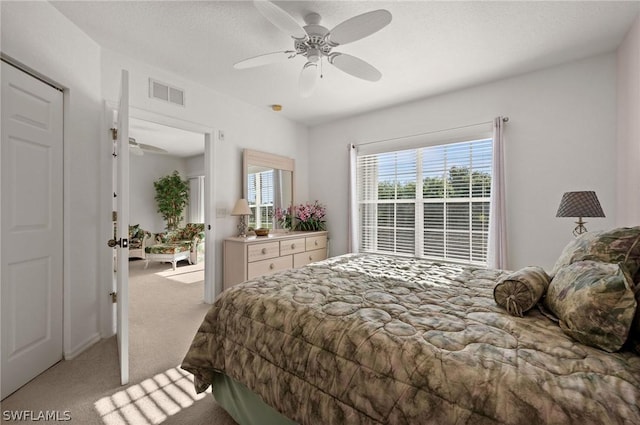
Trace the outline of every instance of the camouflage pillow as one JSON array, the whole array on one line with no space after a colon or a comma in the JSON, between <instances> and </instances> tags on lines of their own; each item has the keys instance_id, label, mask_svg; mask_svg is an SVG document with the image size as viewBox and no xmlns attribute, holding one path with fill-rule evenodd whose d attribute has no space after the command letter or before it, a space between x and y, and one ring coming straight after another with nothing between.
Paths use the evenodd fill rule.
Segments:
<instances>
[{"instance_id":1,"label":"camouflage pillow","mask_svg":"<svg viewBox=\"0 0 640 425\"><path fill-rule=\"evenodd\" d=\"M640 355L640 283L637 278L640 273L640 271L636 273L635 288L635 296L638 307L637 306L635 317L632 323L630 332L629 337L627 343L627 347L631 350Z\"/></svg>"},{"instance_id":2,"label":"camouflage pillow","mask_svg":"<svg viewBox=\"0 0 640 425\"><path fill-rule=\"evenodd\" d=\"M587 260L599 261L609 263L622 263L633 278L640 269L640 226L629 228L618 228L608 231L592 232L588 232L581 235L566 246L556 263L551 274L553 278L560 268L578 261Z\"/></svg>"},{"instance_id":3,"label":"camouflage pillow","mask_svg":"<svg viewBox=\"0 0 640 425\"><path fill-rule=\"evenodd\" d=\"M611 352L619 350L627 339L637 306L634 294L633 282L628 272L620 265L586 260L573 263L560 269L550 283L543 305L553 312L559 319L562 330L577 341Z\"/></svg>"},{"instance_id":4,"label":"camouflage pillow","mask_svg":"<svg viewBox=\"0 0 640 425\"><path fill-rule=\"evenodd\" d=\"M530 266L522 269L509 275L500 281L494 289L494 298L497 304L506 309L509 314L516 316L523 317L524 313L534 307L546 292L550 279L545 270L540 267Z\"/></svg>"},{"instance_id":5,"label":"camouflage pillow","mask_svg":"<svg viewBox=\"0 0 640 425\"><path fill-rule=\"evenodd\" d=\"M135 224L137 225L130 225L129 228L129 239L140 238L143 236L138 234L142 231L140 230L139 224Z\"/></svg>"}]
</instances>

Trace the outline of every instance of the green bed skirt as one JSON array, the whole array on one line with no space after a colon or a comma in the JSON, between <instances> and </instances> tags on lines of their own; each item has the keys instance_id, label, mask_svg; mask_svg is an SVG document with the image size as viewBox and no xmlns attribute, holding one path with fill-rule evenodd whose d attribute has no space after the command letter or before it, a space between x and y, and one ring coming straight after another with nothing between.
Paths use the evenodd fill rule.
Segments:
<instances>
[{"instance_id":1,"label":"green bed skirt","mask_svg":"<svg viewBox=\"0 0 640 425\"><path fill-rule=\"evenodd\" d=\"M224 374L220 373L215 373L212 385L212 394L217 403L223 407L238 424L243 425L295 425L295 423L281 414L263 401L260 397L238 382Z\"/></svg>"}]
</instances>

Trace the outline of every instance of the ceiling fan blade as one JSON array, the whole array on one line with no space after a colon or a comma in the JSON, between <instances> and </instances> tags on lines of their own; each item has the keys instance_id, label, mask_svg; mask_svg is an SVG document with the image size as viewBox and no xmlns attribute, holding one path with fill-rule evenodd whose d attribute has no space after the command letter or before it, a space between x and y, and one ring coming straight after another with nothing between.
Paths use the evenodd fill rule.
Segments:
<instances>
[{"instance_id":1,"label":"ceiling fan blade","mask_svg":"<svg viewBox=\"0 0 640 425\"><path fill-rule=\"evenodd\" d=\"M317 64L309 62L307 62L303 68L300 75L299 84L299 91L301 97L306 98L312 95L317 85L319 73Z\"/></svg>"},{"instance_id":2,"label":"ceiling fan blade","mask_svg":"<svg viewBox=\"0 0 640 425\"><path fill-rule=\"evenodd\" d=\"M144 154L143 150L137 145L131 145L129 149L130 153L136 156L143 156Z\"/></svg>"},{"instance_id":3,"label":"ceiling fan blade","mask_svg":"<svg viewBox=\"0 0 640 425\"><path fill-rule=\"evenodd\" d=\"M295 51L283 51L281 52L276 52L260 55L237 62L234 66L235 69L244 69L256 67L285 61L295 56Z\"/></svg>"},{"instance_id":4,"label":"ceiling fan blade","mask_svg":"<svg viewBox=\"0 0 640 425\"><path fill-rule=\"evenodd\" d=\"M129 137L129 150L131 154L138 156L143 156L144 154L140 146L141 145L136 142L135 138Z\"/></svg>"},{"instance_id":5,"label":"ceiling fan blade","mask_svg":"<svg viewBox=\"0 0 640 425\"><path fill-rule=\"evenodd\" d=\"M355 16L339 24L329 32L328 39L331 46L343 45L364 38L380 30L390 23L392 19L391 13L384 9L379 9Z\"/></svg>"},{"instance_id":6,"label":"ceiling fan blade","mask_svg":"<svg viewBox=\"0 0 640 425\"><path fill-rule=\"evenodd\" d=\"M139 144L138 143L139 147L142 151L145 151L155 153L164 154L168 153L168 151L162 148L146 144L140 143Z\"/></svg>"},{"instance_id":7,"label":"ceiling fan blade","mask_svg":"<svg viewBox=\"0 0 640 425\"><path fill-rule=\"evenodd\" d=\"M262 15L270 21L270 22L293 38L298 39L306 39L307 35L305 30L298 23L293 17L279 7L269 1L261 0L254 0L254 5Z\"/></svg>"},{"instance_id":8,"label":"ceiling fan blade","mask_svg":"<svg viewBox=\"0 0 640 425\"><path fill-rule=\"evenodd\" d=\"M382 74L374 67L363 60L351 55L335 52L329 56L329 62L344 72L356 77L373 82L380 80Z\"/></svg>"},{"instance_id":9,"label":"ceiling fan blade","mask_svg":"<svg viewBox=\"0 0 640 425\"><path fill-rule=\"evenodd\" d=\"M135 138L131 137L129 139L129 149L131 153L137 156L143 156L145 151L155 153L168 153L168 151L162 148L142 143L138 143Z\"/></svg>"}]
</instances>

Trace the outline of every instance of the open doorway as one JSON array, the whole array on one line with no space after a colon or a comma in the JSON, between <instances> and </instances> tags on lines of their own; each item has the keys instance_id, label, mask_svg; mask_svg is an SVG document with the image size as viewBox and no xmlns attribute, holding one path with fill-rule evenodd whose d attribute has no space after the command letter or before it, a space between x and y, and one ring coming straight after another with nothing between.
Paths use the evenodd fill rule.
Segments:
<instances>
[{"instance_id":1,"label":"open doorway","mask_svg":"<svg viewBox=\"0 0 640 425\"><path fill-rule=\"evenodd\" d=\"M145 265L154 266L170 263L174 269L179 265L191 264L203 266L205 251L205 160L205 147L204 134L131 117L129 121L130 180L129 184L130 202L130 238L129 255L130 259L145 260ZM178 221L174 223L175 229L168 233L169 223L166 216L177 203L181 209ZM172 183L171 187L180 186L181 190L168 190L166 184L161 192L163 199L159 199L155 185L162 181ZM176 252L168 252L169 247L174 247ZM182 195L186 197L182 203Z\"/></svg>"},{"instance_id":2,"label":"open doorway","mask_svg":"<svg viewBox=\"0 0 640 425\"><path fill-rule=\"evenodd\" d=\"M207 163L214 161L204 154L211 137L205 132L168 125L139 118L132 111L129 121L130 153L129 169L130 223L142 232L144 246L135 248L130 244L129 275L129 309L130 363L131 379L135 381L137 377L152 376L160 371L148 369L177 364L182 359L172 358L158 325L166 332L173 328L183 330L174 334L185 335L185 341L171 341L176 344L187 347L197 325L208 309L206 283L207 268L213 269L214 261L206 261L207 253L207 239L213 233L207 231L206 205L211 203L211 195L207 190ZM186 181L189 188L189 199L176 232L194 228L198 239L174 264L162 260L162 256L150 256L147 248L162 245L163 237L167 235L166 222L158 211L154 181L178 171L181 180ZM149 355L156 356L155 361L149 361Z\"/></svg>"}]
</instances>

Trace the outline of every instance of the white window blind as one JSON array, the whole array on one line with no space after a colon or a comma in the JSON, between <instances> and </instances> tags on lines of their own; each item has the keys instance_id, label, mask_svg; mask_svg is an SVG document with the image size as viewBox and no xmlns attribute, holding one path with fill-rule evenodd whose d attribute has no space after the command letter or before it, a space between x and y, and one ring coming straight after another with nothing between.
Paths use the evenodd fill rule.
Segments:
<instances>
[{"instance_id":1,"label":"white window blind","mask_svg":"<svg viewBox=\"0 0 640 425\"><path fill-rule=\"evenodd\" d=\"M248 196L247 200L252 213L249 217L249 227L256 228L272 228L274 211L273 202L274 185L273 170L268 171L248 174Z\"/></svg>"},{"instance_id":2,"label":"white window blind","mask_svg":"<svg viewBox=\"0 0 640 425\"><path fill-rule=\"evenodd\" d=\"M359 229L361 251L397 254L481 264L486 262L489 216L491 173L492 139L472 141L358 156L356 181L359 211Z\"/></svg>"}]
</instances>

